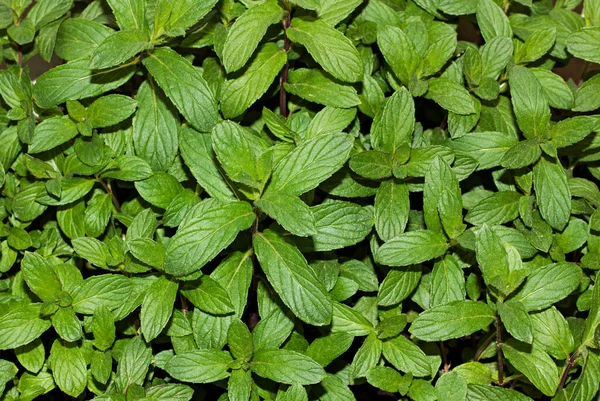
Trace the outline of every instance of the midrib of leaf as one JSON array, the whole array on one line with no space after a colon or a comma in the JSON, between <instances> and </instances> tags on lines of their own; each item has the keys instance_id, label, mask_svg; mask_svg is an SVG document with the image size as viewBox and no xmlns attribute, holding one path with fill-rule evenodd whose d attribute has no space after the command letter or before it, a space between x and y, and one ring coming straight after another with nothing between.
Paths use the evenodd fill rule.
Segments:
<instances>
[{"instance_id":1,"label":"midrib of leaf","mask_svg":"<svg viewBox=\"0 0 600 401\"><path fill-rule=\"evenodd\" d=\"M563 343L561 339L556 336L554 332L546 323L543 319L539 319L539 322L547 329L550 334L550 335L561 347L564 353L566 358L569 358L569 351L565 348Z\"/></svg>"},{"instance_id":2,"label":"midrib of leaf","mask_svg":"<svg viewBox=\"0 0 600 401\"><path fill-rule=\"evenodd\" d=\"M198 243L203 241L207 239L208 237L213 235L220 230L229 225L230 225L240 219L253 214L253 212L250 212L243 215L241 215L235 218L220 226L219 226L212 230L207 232L208 233L199 239L194 241L194 242ZM188 233L191 234L200 232L205 231L201 229L199 230L193 230Z\"/></svg>"},{"instance_id":3,"label":"midrib of leaf","mask_svg":"<svg viewBox=\"0 0 600 401\"><path fill-rule=\"evenodd\" d=\"M225 287L226 290L229 290L233 284L233 282L237 276L241 268L241 267L244 263L253 253L253 249L249 249L243 256L243 257L240 262L237 266L231 278Z\"/></svg>"}]
</instances>

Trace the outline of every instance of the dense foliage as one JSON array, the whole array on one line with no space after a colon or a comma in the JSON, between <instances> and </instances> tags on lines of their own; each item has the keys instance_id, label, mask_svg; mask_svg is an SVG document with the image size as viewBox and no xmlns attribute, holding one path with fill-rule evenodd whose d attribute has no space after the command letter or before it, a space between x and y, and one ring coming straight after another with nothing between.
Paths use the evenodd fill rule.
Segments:
<instances>
[{"instance_id":1,"label":"dense foliage","mask_svg":"<svg viewBox=\"0 0 600 401\"><path fill-rule=\"evenodd\" d=\"M542 399L591 401L600 385L600 284L600 189L600 76L592 73L600 58L600 0L503 0L204 0L0 0L0 41L5 68L0 71L0 400L77 399L124 401L220 400L335 401L390 399L473 401ZM35 56L65 60L32 81L26 63ZM585 61L581 76L567 81L554 72L574 60Z\"/></svg>"}]
</instances>

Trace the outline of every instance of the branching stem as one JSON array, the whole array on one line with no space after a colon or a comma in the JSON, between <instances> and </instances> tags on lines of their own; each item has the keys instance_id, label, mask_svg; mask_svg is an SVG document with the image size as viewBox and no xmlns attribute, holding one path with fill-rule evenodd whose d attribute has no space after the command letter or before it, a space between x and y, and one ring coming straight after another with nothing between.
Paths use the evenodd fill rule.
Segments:
<instances>
[{"instance_id":1,"label":"branching stem","mask_svg":"<svg viewBox=\"0 0 600 401\"><path fill-rule=\"evenodd\" d=\"M289 63L286 59L286 62L281 72L280 79L280 95L279 99L280 107L280 114L285 117L288 118L287 101L287 94L284 85L288 80ZM284 50L287 54L290 48L290 44L289 40L287 36L287 30L290 26L291 22L291 14L289 10L283 22L284 36Z\"/></svg>"}]
</instances>

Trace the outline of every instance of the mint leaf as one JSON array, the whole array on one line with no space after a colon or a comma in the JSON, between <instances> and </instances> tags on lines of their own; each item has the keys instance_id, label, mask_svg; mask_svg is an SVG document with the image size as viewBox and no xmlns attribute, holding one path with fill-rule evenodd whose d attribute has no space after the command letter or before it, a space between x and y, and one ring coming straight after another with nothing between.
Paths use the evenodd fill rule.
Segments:
<instances>
[{"instance_id":1,"label":"mint leaf","mask_svg":"<svg viewBox=\"0 0 600 401\"><path fill-rule=\"evenodd\" d=\"M293 245L288 243L278 234L272 231L267 231L254 237L254 244L257 257L268 279L285 304L302 320L314 325L323 325L329 323L331 319L331 303L322 285L309 267L301 253ZM307 294L299 298L298 294Z\"/></svg>"}]
</instances>

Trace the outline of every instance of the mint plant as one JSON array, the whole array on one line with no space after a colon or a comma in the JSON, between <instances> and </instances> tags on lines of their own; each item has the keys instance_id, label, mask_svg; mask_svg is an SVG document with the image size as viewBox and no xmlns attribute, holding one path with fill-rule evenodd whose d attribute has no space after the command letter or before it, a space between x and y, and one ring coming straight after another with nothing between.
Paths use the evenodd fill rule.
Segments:
<instances>
[{"instance_id":1,"label":"mint plant","mask_svg":"<svg viewBox=\"0 0 600 401\"><path fill-rule=\"evenodd\" d=\"M336 401L390 399L429 401L543 400L588 401L596 399L600 381L600 113L600 0L591 0L397 0L0 0L0 98L0 400L90 399L108 401L216 400L221 401ZM65 61L33 80L28 67L36 58ZM577 59L584 69L567 79L557 73Z\"/></svg>"}]
</instances>

